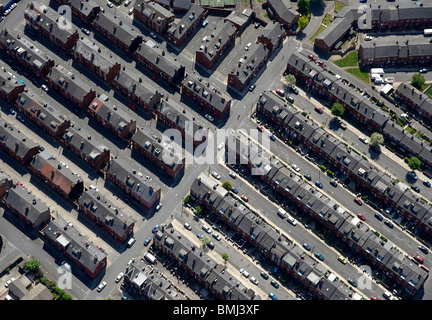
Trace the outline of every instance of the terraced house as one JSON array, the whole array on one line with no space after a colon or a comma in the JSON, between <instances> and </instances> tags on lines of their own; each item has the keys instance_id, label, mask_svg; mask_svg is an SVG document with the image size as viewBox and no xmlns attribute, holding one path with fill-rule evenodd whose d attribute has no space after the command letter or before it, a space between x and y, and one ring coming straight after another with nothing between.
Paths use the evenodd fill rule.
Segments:
<instances>
[{"instance_id":1,"label":"terraced house","mask_svg":"<svg viewBox=\"0 0 432 320\"><path fill-rule=\"evenodd\" d=\"M56 138L61 137L65 131L69 128L71 124L70 120L51 105L47 104L41 97L37 95L31 90L28 90L20 95L15 104L19 112L23 113L33 121L47 133Z\"/></svg>"},{"instance_id":2,"label":"terraced house","mask_svg":"<svg viewBox=\"0 0 432 320\"><path fill-rule=\"evenodd\" d=\"M26 22L26 24L39 33L46 39L52 42L56 46L69 53L69 51L79 38L78 30L67 23L69 22L53 9L35 2L30 2L24 11L24 15ZM59 27L59 23L63 23L63 27Z\"/></svg>"},{"instance_id":3,"label":"terraced house","mask_svg":"<svg viewBox=\"0 0 432 320\"><path fill-rule=\"evenodd\" d=\"M203 108L220 119L221 119L229 112L231 104L231 99L228 95L213 87L210 83L205 81L200 77L198 77L193 74L188 74L186 78L183 80L182 85L181 92L182 96L185 96L192 100L199 108Z\"/></svg>"},{"instance_id":4,"label":"terraced house","mask_svg":"<svg viewBox=\"0 0 432 320\"><path fill-rule=\"evenodd\" d=\"M144 41L141 45L135 52L135 59L144 66L153 72L154 76L152 77L156 82L160 78L167 82L171 85L175 85L180 82L181 82L184 77L185 73L185 66L172 55L164 50L160 48L155 47L153 42L149 41Z\"/></svg>"},{"instance_id":5,"label":"terraced house","mask_svg":"<svg viewBox=\"0 0 432 320\"><path fill-rule=\"evenodd\" d=\"M95 98L88 106L86 111L88 115L92 117L104 127L113 132L117 136L123 140L129 140L136 131L136 121L128 114L120 109L115 105L108 100L103 100L102 96L98 98Z\"/></svg>"},{"instance_id":6,"label":"terraced house","mask_svg":"<svg viewBox=\"0 0 432 320\"><path fill-rule=\"evenodd\" d=\"M52 68L45 79L47 84L66 98L74 105L82 109L86 108L95 97L96 96L96 92L80 78L78 77L72 72L61 65L57 65Z\"/></svg>"},{"instance_id":7,"label":"terraced house","mask_svg":"<svg viewBox=\"0 0 432 320\"><path fill-rule=\"evenodd\" d=\"M0 33L0 49L11 58L12 58L36 77L43 78L54 65L54 61L32 43L19 35L15 36L10 33L7 29L3 29Z\"/></svg>"},{"instance_id":8,"label":"terraced house","mask_svg":"<svg viewBox=\"0 0 432 320\"><path fill-rule=\"evenodd\" d=\"M132 54L139 46L143 40L141 33L133 27L128 25L126 21L122 20L121 17L115 16L107 12L99 13L94 20L93 26L95 30L99 32L104 38L111 42L124 51L128 54Z\"/></svg>"},{"instance_id":9,"label":"terraced house","mask_svg":"<svg viewBox=\"0 0 432 320\"><path fill-rule=\"evenodd\" d=\"M401 83L394 92L394 96L402 102L406 104L411 110L411 111L416 113L420 116L427 121L432 121L432 99L430 98L424 93L419 90L408 83Z\"/></svg>"},{"instance_id":10,"label":"terraced house","mask_svg":"<svg viewBox=\"0 0 432 320\"><path fill-rule=\"evenodd\" d=\"M123 67L118 73L112 81L112 86L117 90L146 111L153 111L160 102L161 98L161 94L150 82L148 78L144 78L137 72L129 68Z\"/></svg>"},{"instance_id":11,"label":"terraced house","mask_svg":"<svg viewBox=\"0 0 432 320\"><path fill-rule=\"evenodd\" d=\"M18 161L24 164L28 164L32 159L39 151L38 145L30 139L20 131L6 121L2 119L0 121L0 147Z\"/></svg>"},{"instance_id":12,"label":"terraced house","mask_svg":"<svg viewBox=\"0 0 432 320\"><path fill-rule=\"evenodd\" d=\"M207 13L207 10L197 4L193 4L189 10L178 23L172 23L170 27L167 30L166 35L168 40L176 46L179 47L182 45L187 38L199 25L203 20Z\"/></svg>"},{"instance_id":13,"label":"terraced house","mask_svg":"<svg viewBox=\"0 0 432 320\"><path fill-rule=\"evenodd\" d=\"M25 89L25 85L17 80L17 78L2 65L0 65L4 73L0 72L0 98L12 104Z\"/></svg>"},{"instance_id":14,"label":"terraced house","mask_svg":"<svg viewBox=\"0 0 432 320\"><path fill-rule=\"evenodd\" d=\"M101 48L98 46L88 38L80 38L77 42L72 48L72 52L73 58L105 81L109 82L115 78L118 74L121 68L121 66L119 62L112 58L112 55L108 53L102 52Z\"/></svg>"},{"instance_id":15,"label":"terraced house","mask_svg":"<svg viewBox=\"0 0 432 320\"><path fill-rule=\"evenodd\" d=\"M70 6L73 14L81 21L86 25L90 25L91 23L100 11L101 7L97 3L92 0L56 0L59 4L66 5Z\"/></svg>"},{"instance_id":16,"label":"terraced house","mask_svg":"<svg viewBox=\"0 0 432 320\"><path fill-rule=\"evenodd\" d=\"M169 11L159 4L151 0L137 0L134 5L133 18L143 23L150 28L160 34L165 34L169 27L170 23L174 22L174 14Z\"/></svg>"},{"instance_id":17,"label":"terraced house","mask_svg":"<svg viewBox=\"0 0 432 320\"><path fill-rule=\"evenodd\" d=\"M208 29L203 39L203 43L197 51L195 52L196 62L200 63L202 66L208 69L212 69L215 64L219 59L231 43L235 38L238 30L233 23L227 21L222 22L224 23L220 23L213 29Z\"/></svg>"},{"instance_id":18,"label":"terraced house","mask_svg":"<svg viewBox=\"0 0 432 320\"><path fill-rule=\"evenodd\" d=\"M70 127L66 131L61 138L61 142L67 147L73 151L79 157L84 160L94 168L99 169L103 169L108 163L110 159L110 150L103 144L90 135L86 130L79 128Z\"/></svg>"},{"instance_id":19,"label":"terraced house","mask_svg":"<svg viewBox=\"0 0 432 320\"><path fill-rule=\"evenodd\" d=\"M33 228L38 229L45 226L45 224L49 222L51 217L49 207L43 203L40 199L36 198L30 191L21 185L17 185L12 187L7 190L1 201L4 206L9 209L20 218L20 219Z\"/></svg>"},{"instance_id":20,"label":"terraced house","mask_svg":"<svg viewBox=\"0 0 432 320\"><path fill-rule=\"evenodd\" d=\"M158 203L161 197L161 187L150 177L148 172L143 168L138 169L132 165L132 160L127 157L116 157L110 161L106 171L106 179L110 180L117 186L122 189L125 193L130 195L146 208L148 211L157 203Z\"/></svg>"},{"instance_id":21,"label":"terraced house","mask_svg":"<svg viewBox=\"0 0 432 320\"><path fill-rule=\"evenodd\" d=\"M249 86L257 74L261 69L266 62L269 55L269 51L264 44L260 43L253 43L249 48L239 60L237 64L231 71L228 75L228 86L236 89L241 92L242 91Z\"/></svg>"},{"instance_id":22,"label":"terraced house","mask_svg":"<svg viewBox=\"0 0 432 320\"><path fill-rule=\"evenodd\" d=\"M289 0L268 0L263 3L263 7L268 9L269 15L273 20L273 18L277 21L282 25L289 31L293 26L299 19L300 15L292 6Z\"/></svg>"},{"instance_id":23,"label":"terraced house","mask_svg":"<svg viewBox=\"0 0 432 320\"><path fill-rule=\"evenodd\" d=\"M102 226L105 231L117 241L124 243L133 233L135 221L111 203L95 189L88 189L80 198L78 202L80 210L99 225Z\"/></svg>"},{"instance_id":24,"label":"terraced house","mask_svg":"<svg viewBox=\"0 0 432 320\"><path fill-rule=\"evenodd\" d=\"M286 31L282 26L280 23L274 22L272 23L268 23L264 29L262 30L257 39L257 41L265 45L267 49L271 52L272 52L277 48L281 46L286 35Z\"/></svg>"},{"instance_id":25,"label":"terraced house","mask_svg":"<svg viewBox=\"0 0 432 320\"><path fill-rule=\"evenodd\" d=\"M61 217L50 221L43 231L44 236L64 255L87 274L90 278L95 279L102 271L106 269L107 263L107 256L86 238L79 233L73 226L68 225L66 221Z\"/></svg>"},{"instance_id":26,"label":"terraced house","mask_svg":"<svg viewBox=\"0 0 432 320\"><path fill-rule=\"evenodd\" d=\"M181 146L175 149L167 136L165 142L162 133L151 129L151 128L144 127L135 133L131 140L132 147L143 156L143 158L153 163L170 177L175 178L182 172L185 166L185 160Z\"/></svg>"},{"instance_id":27,"label":"terraced house","mask_svg":"<svg viewBox=\"0 0 432 320\"><path fill-rule=\"evenodd\" d=\"M81 195L84 190L84 184L82 178L63 164L52 156L47 150L45 150L34 157L30 163L30 170L38 177L65 198L74 201Z\"/></svg>"}]
</instances>

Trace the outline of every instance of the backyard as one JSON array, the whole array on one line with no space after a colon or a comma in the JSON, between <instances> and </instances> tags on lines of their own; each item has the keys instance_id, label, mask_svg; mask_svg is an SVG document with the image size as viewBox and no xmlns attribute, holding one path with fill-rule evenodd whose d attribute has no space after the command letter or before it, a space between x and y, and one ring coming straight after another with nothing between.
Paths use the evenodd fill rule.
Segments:
<instances>
[{"instance_id":1,"label":"backyard","mask_svg":"<svg viewBox=\"0 0 432 320\"><path fill-rule=\"evenodd\" d=\"M334 62L337 66L341 67L358 66L358 52L359 51L355 50L346 55L344 58L337 60Z\"/></svg>"}]
</instances>

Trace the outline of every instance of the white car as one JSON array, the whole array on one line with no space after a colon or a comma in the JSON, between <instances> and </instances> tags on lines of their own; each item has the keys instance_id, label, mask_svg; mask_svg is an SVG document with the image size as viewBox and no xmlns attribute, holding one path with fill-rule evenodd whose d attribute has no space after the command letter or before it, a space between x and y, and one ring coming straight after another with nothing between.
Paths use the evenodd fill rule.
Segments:
<instances>
[{"instance_id":1,"label":"white car","mask_svg":"<svg viewBox=\"0 0 432 320\"><path fill-rule=\"evenodd\" d=\"M124 273L120 272L122 273L119 273L115 280L116 283L120 282L124 275Z\"/></svg>"},{"instance_id":2,"label":"white car","mask_svg":"<svg viewBox=\"0 0 432 320\"><path fill-rule=\"evenodd\" d=\"M127 7L131 2L131 0L127 0L124 2L124 6Z\"/></svg>"},{"instance_id":3,"label":"white car","mask_svg":"<svg viewBox=\"0 0 432 320\"><path fill-rule=\"evenodd\" d=\"M221 178L219 174L215 171L212 171L211 174L213 177L219 180Z\"/></svg>"},{"instance_id":4,"label":"white car","mask_svg":"<svg viewBox=\"0 0 432 320\"><path fill-rule=\"evenodd\" d=\"M364 40L366 41L370 41L374 39L373 38L372 36L365 36Z\"/></svg>"},{"instance_id":5,"label":"white car","mask_svg":"<svg viewBox=\"0 0 432 320\"><path fill-rule=\"evenodd\" d=\"M101 282L97 288L97 292L101 292L106 286L108 284L104 281L102 282Z\"/></svg>"},{"instance_id":6,"label":"white car","mask_svg":"<svg viewBox=\"0 0 432 320\"><path fill-rule=\"evenodd\" d=\"M155 210L158 211L162 208L162 203L159 203L156 208Z\"/></svg>"},{"instance_id":7,"label":"white car","mask_svg":"<svg viewBox=\"0 0 432 320\"><path fill-rule=\"evenodd\" d=\"M223 149L224 145L224 143L220 143L222 144L219 144L217 149L219 150L217 151L221 151Z\"/></svg>"},{"instance_id":8,"label":"white car","mask_svg":"<svg viewBox=\"0 0 432 320\"><path fill-rule=\"evenodd\" d=\"M128 14L131 15L132 15L133 11L133 8L131 8L130 10L129 8Z\"/></svg>"},{"instance_id":9,"label":"white car","mask_svg":"<svg viewBox=\"0 0 432 320\"><path fill-rule=\"evenodd\" d=\"M152 36L155 40L157 36L156 35L154 32L151 32L150 34L151 38Z\"/></svg>"},{"instance_id":10,"label":"white car","mask_svg":"<svg viewBox=\"0 0 432 320\"><path fill-rule=\"evenodd\" d=\"M99 192L99 189L94 186L95 185L90 185L89 187L97 192Z\"/></svg>"},{"instance_id":11,"label":"white car","mask_svg":"<svg viewBox=\"0 0 432 320\"><path fill-rule=\"evenodd\" d=\"M359 140L363 142L364 144L368 144L369 143L367 139L363 136L359 136Z\"/></svg>"},{"instance_id":12,"label":"white car","mask_svg":"<svg viewBox=\"0 0 432 320\"><path fill-rule=\"evenodd\" d=\"M291 167L297 172L301 171L300 170L300 169L296 164L292 164Z\"/></svg>"},{"instance_id":13,"label":"white car","mask_svg":"<svg viewBox=\"0 0 432 320\"><path fill-rule=\"evenodd\" d=\"M388 77L384 79L385 83L389 84L393 84L395 79L393 78L395 77Z\"/></svg>"},{"instance_id":14,"label":"white car","mask_svg":"<svg viewBox=\"0 0 432 320\"><path fill-rule=\"evenodd\" d=\"M205 118L212 122L214 121L214 119L211 115L207 114L205 114Z\"/></svg>"},{"instance_id":15,"label":"white car","mask_svg":"<svg viewBox=\"0 0 432 320\"><path fill-rule=\"evenodd\" d=\"M113 3L109 1L108 0L107 5L108 7L112 8L113 7Z\"/></svg>"},{"instance_id":16,"label":"white car","mask_svg":"<svg viewBox=\"0 0 432 320\"><path fill-rule=\"evenodd\" d=\"M253 284L258 285L259 281L254 277L251 277L250 280Z\"/></svg>"},{"instance_id":17,"label":"white car","mask_svg":"<svg viewBox=\"0 0 432 320\"><path fill-rule=\"evenodd\" d=\"M244 269L242 269L244 268L240 269L240 273L245 277L248 278L249 277L249 273Z\"/></svg>"},{"instance_id":18,"label":"white car","mask_svg":"<svg viewBox=\"0 0 432 320\"><path fill-rule=\"evenodd\" d=\"M230 171L229 174L230 177L234 179L236 179L236 174L234 172Z\"/></svg>"},{"instance_id":19,"label":"white car","mask_svg":"<svg viewBox=\"0 0 432 320\"><path fill-rule=\"evenodd\" d=\"M8 280L5 284L5 287L8 288L10 284L11 283L16 280L16 279L12 277L12 278Z\"/></svg>"},{"instance_id":20,"label":"white car","mask_svg":"<svg viewBox=\"0 0 432 320\"><path fill-rule=\"evenodd\" d=\"M185 228L190 231L191 229L192 231L192 228L190 224L186 222L185 221L184 226Z\"/></svg>"},{"instance_id":21,"label":"white car","mask_svg":"<svg viewBox=\"0 0 432 320\"><path fill-rule=\"evenodd\" d=\"M46 92L48 92L49 89L48 88L46 85L42 85L41 88Z\"/></svg>"},{"instance_id":22,"label":"white car","mask_svg":"<svg viewBox=\"0 0 432 320\"><path fill-rule=\"evenodd\" d=\"M210 234L211 232L210 226L209 228L207 225L203 225L202 228L203 230Z\"/></svg>"},{"instance_id":23,"label":"white car","mask_svg":"<svg viewBox=\"0 0 432 320\"><path fill-rule=\"evenodd\" d=\"M221 239L220 235L219 235L215 232L212 234L213 238L214 238L218 241L222 240Z\"/></svg>"}]
</instances>

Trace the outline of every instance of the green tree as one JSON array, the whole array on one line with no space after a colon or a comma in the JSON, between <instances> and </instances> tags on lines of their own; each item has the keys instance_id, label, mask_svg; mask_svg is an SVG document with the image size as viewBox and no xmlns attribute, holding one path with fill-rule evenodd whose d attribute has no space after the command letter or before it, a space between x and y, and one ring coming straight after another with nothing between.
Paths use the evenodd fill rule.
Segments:
<instances>
[{"instance_id":1,"label":"green tree","mask_svg":"<svg viewBox=\"0 0 432 320\"><path fill-rule=\"evenodd\" d=\"M41 266L40 262L38 260L34 259L27 262L26 263L24 266L24 270L33 272L39 270L39 269Z\"/></svg>"},{"instance_id":2,"label":"green tree","mask_svg":"<svg viewBox=\"0 0 432 320\"><path fill-rule=\"evenodd\" d=\"M222 187L229 191L233 190L232 189L232 185L229 181L225 181L222 183Z\"/></svg>"},{"instance_id":3,"label":"green tree","mask_svg":"<svg viewBox=\"0 0 432 320\"><path fill-rule=\"evenodd\" d=\"M305 28L308 24L309 23L309 19L308 15L305 14L301 16L298 21L298 26L301 30Z\"/></svg>"},{"instance_id":4,"label":"green tree","mask_svg":"<svg viewBox=\"0 0 432 320\"><path fill-rule=\"evenodd\" d=\"M309 12L310 4L309 5L309 0L298 0L297 5L298 3L298 11L303 14Z\"/></svg>"},{"instance_id":5,"label":"green tree","mask_svg":"<svg viewBox=\"0 0 432 320\"><path fill-rule=\"evenodd\" d=\"M198 215L200 215L202 211L202 208L200 206L196 206L195 209L195 213Z\"/></svg>"},{"instance_id":6,"label":"green tree","mask_svg":"<svg viewBox=\"0 0 432 320\"><path fill-rule=\"evenodd\" d=\"M187 195L184 200L184 204L187 204L190 200L190 195Z\"/></svg>"},{"instance_id":7,"label":"green tree","mask_svg":"<svg viewBox=\"0 0 432 320\"><path fill-rule=\"evenodd\" d=\"M345 109L340 103L334 103L332 106L331 111L332 115L336 116L336 117L344 115Z\"/></svg>"},{"instance_id":8,"label":"green tree","mask_svg":"<svg viewBox=\"0 0 432 320\"><path fill-rule=\"evenodd\" d=\"M375 148L373 149L378 149L380 146L384 141L383 135L377 132L376 132L371 135L370 142L371 147Z\"/></svg>"},{"instance_id":9,"label":"green tree","mask_svg":"<svg viewBox=\"0 0 432 320\"><path fill-rule=\"evenodd\" d=\"M421 161L416 157L411 157L408 163L408 166L413 170L419 170L421 166Z\"/></svg>"},{"instance_id":10,"label":"green tree","mask_svg":"<svg viewBox=\"0 0 432 320\"><path fill-rule=\"evenodd\" d=\"M224 263L227 263L229 257L228 256L226 253L223 253L222 255L222 259L226 262Z\"/></svg>"},{"instance_id":11,"label":"green tree","mask_svg":"<svg viewBox=\"0 0 432 320\"><path fill-rule=\"evenodd\" d=\"M204 234L203 238L200 239L202 243L202 246L205 247L210 243L210 242L209 238L205 235Z\"/></svg>"},{"instance_id":12,"label":"green tree","mask_svg":"<svg viewBox=\"0 0 432 320\"><path fill-rule=\"evenodd\" d=\"M290 74L289 74L284 77L284 78L288 86L291 86L295 84L296 83L296 79L294 75Z\"/></svg>"},{"instance_id":13,"label":"green tree","mask_svg":"<svg viewBox=\"0 0 432 320\"><path fill-rule=\"evenodd\" d=\"M420 90L421 90L424 84L425 84L425 80L424 76L419 73L417 73L412 76L412 78L411 85Z\"/></svg>"}]
</instances>

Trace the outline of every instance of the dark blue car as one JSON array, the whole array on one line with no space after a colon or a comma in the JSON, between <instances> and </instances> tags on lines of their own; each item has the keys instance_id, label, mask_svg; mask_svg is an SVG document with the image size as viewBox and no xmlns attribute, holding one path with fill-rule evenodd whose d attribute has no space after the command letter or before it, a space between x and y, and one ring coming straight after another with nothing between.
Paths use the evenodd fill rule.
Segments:
<instances>
[{"instance_id":1,"label":"dark blue car","mask_svg":"<svg viewBox=\"0 0 432 320\"><path fill-rule=\"evenodd\" d=\"M269 135L269 136L272 141L275 141L276 139L276 137L272 134Z\"/></svg>"},{"instance_id":2,"label":"dark blue car","mask_svg":"<svg viewBox=\"0 0 432 320\"><path fill-rule=\"evenodd\" d=\"M374 217L375 215L375 219L376 217L379 221L383 221L383 217L380 213L376 212L378 213L375 213Z\"/></svg>"},{"instance_id":3,"label":"dark blue car","mask_svg":"<svg viewBox=\"0 0 432 320\"><path fill-rule=\"evenodd\" d=\"M427 180L424 180L423 183L424 185L430 188L431 187L431 183Z\"/></svg>"},{"instance_id":4,"label":"dark blue car","mask_svg":"<svg viewBox=\"0 0 432 320\"><path fill-rule=\"evenodd\" d=\"M145 240L144 245L145 246L146 246L150 243L152 238L150 237L149 237Z\"/></svg>"},{"instance_id":5,"label":"dark blue car","mask_svg":"<svg viewBox=\"0 0 432 320\"><path fill-rule=\"evenodd\" d=\"M316 181L316 186L317 186L322 189L323 188L323 184L319 181Z\"/></svg>"},{"instance_id":6,"label":"dark blue car","mask_svg":"<svg viewBox=\"0 0 432 320\"><path fill-rule=\"evenodd\" d=\"M234 187L232 187L232 192L235 192L233 193L238 194L238 190Z\"/></svg>"}]
</instances>

